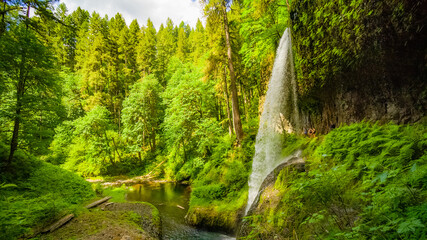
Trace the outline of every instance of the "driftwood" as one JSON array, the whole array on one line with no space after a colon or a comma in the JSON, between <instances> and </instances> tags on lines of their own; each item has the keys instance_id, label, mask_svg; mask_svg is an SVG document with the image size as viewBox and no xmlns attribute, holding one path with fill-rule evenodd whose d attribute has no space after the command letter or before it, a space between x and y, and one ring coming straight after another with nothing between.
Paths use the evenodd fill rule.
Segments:
<instances>
[{"instance_id":1,"label":"driftwood","mask_svg":"<svg viewBox=\"0 0 427 240\"><path fill-rule=\"evenodd\" d=\"M70 214L57 221L57 222L42 230L43 233L50 232L52 232L59 228L63 225L69 221L73 218L74 218L74 214Z\"/></svg>"},{"instance_id":2,"label":"driftwood","mask_svg":"<svg viewBox=\"0 0 427 240\"><path fill-rule=\"evenodd\" d=\"M179 205L176 206L181 209L185 209L185 208Z\"/></svg>"},{"instance_id":3,"label":"driftwood","mask_svg":"<svg viewBox=\"0 0 427 240\"><path fill-rule=\"evenodd\" d=\"M146 175L148 177L150 177L151 173L164 163L166 160L164 160L159 164Z\"/></svg>"},{"instance_id":4,"label":"driftwood","mask_svg":"<svg viewBox=\"0 0 427 240\"><path fill-rule=\"evenodd\" d=\"M107 201L113 197L108 197L110 196L106 197L97 201L94 202L86 206L87 209L92 208L101 204Z\"/></svg>"}]
</instances>

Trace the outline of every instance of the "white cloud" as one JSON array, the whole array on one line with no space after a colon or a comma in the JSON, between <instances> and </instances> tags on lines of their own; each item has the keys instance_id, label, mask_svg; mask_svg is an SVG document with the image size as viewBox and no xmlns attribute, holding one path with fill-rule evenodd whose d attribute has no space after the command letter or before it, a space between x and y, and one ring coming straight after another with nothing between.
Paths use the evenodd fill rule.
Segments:
<instances>
[{"instance_id":1,"label":"white cloud","mask_svg":"<svg viewBox=\"0 0 427 240\"><path fill-rule=\"evenodd\" d=\"M192 0L61 0L60 2L65 3L70 13L75 10L80 6L83 9L87 10L91 13L94 11L98 12L103 17L106 13L109 18L114 17L117 12L121 13L128 25L130 24L133 19L137 19L140 26L145 25L149 17L158 30L160 25L165 23L168 17L171 18L175 25L179 25L182 20L194 28L199 17L202 21L202 9L198 1Z\"/></svg>"}]
</instances>

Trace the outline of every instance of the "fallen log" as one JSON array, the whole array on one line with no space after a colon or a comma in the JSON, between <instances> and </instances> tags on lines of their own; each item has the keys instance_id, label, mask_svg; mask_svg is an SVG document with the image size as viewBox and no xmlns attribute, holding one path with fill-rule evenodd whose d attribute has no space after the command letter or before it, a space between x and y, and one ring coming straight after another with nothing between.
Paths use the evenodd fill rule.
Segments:
<instances>
[{"instance_id":1,"label":"fallen log","mask_svg":"<svg viewBox=\"0 0 427 240\"><path fill-rule=\"evenodd\" d=\"M97 201L94 202L86 206L85 208L90 209L88 208L92 208L101 204L107 201L113 197L107 196L109 197L106 197Z\"/></svg>"},{"instance_id":2,"label":"fallen log","mask_svg":"<svg viewBox=\"0 0 427 240\"><path fill-rule=\"evenodd\" d=\"M59 228L69 221L73 218L74 218L74 214L70 214L66 216L57 221L57 222L42 230L42 233L51 232L52 232Z\"/></svg>"}]
</instances>

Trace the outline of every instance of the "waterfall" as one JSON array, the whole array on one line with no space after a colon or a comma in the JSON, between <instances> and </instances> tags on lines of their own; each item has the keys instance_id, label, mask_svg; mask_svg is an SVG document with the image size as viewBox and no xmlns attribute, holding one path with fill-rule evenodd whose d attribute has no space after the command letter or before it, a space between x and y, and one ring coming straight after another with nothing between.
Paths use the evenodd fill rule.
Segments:
<instances>
[{"instance_id":1,"label":"waterfall","mask_svg":"<svg viewBox=\"0 0 427 240\"><path fill-rule=\"evenodd\" d=\"M246 214L254 201L266 176L282 163L286 162L291 158L286 158L281 155L284 131L289 133L298 130L299 120L299 113L297 107L296 82L295 79L290 30L286 29L281 39L277 50L271 78L269 83L256 139L255 150L252 167L252 172L249 181L249 192L248 201L246 209Z\"/></svg>"}]
</instances>

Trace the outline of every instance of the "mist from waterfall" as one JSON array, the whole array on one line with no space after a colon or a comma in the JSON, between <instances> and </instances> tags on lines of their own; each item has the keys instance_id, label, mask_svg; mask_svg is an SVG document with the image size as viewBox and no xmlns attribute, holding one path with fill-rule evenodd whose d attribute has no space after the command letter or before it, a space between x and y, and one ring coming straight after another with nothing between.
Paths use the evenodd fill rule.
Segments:
<instances>
[{"instance_id":1,"label":"mist from waterfall","mask_svg":"<svg viewBox=\"0 0 427 240\"><path fill-rule=\"evenodd\" d=\"M246 214L254 201L266 176L282 163L286 162L289 158L281 156L281 151L283 147L283 135L284 131L289 133L299 130L299 112L297 106L297 101L296 84L294 70L290 30L286 29L281 39L277 50L271 78L269 83L258 130L255 147L255 153L252 166L252 172L249 181L249 190L248 201L246 209Z\"/></svg>"}]
</instances>

